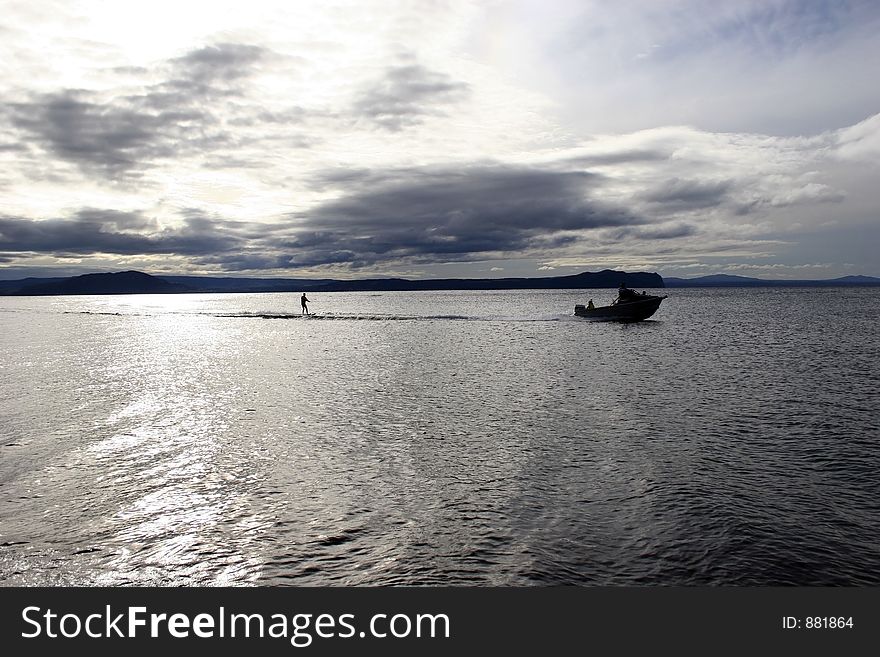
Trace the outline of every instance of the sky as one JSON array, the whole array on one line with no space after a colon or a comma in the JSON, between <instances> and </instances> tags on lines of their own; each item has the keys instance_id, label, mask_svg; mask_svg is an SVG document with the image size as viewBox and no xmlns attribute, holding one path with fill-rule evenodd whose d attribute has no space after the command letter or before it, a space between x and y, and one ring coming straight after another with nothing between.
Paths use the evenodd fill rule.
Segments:
<instances>
[{"instance_id":1,"label":"sky","mask_svg":"<svg viewBox=\"0 0 880 657\"><path fill-rule=\"evenodd\" d=\"M267 1L0 0L0 279L134 269L159 274L313 278L546 276L612 268L687 277L721 273L781 279L819 279L858 274L880 276L880 84L880 2L799 0L577 0Z\"/></svg>"}]
</instances>

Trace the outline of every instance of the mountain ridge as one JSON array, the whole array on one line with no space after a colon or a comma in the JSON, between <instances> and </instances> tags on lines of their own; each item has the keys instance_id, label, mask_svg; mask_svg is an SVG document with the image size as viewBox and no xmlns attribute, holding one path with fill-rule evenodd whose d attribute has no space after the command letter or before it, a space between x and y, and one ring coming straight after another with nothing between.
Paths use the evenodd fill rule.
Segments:
<instances>
[{"instance_id":1,"label":"mountain ridge","mask_svg":"<svg viewBox=\"0 0 880 657\"><path fill-rule=\"evenodd\" d=\"M270 279L174 276L159 276L133 271L86 275L43 281L33 278L0 282L0 295L35 296L77 294L119 294L209 292L306 292L375 291L467 290L616 288L622 283L632 287L663 288L664 284L661 276L655 273L603 270L599 272L583 272L575 275L535 278L459 279L436 279L414 280L399 278L384 278L349 280L321 279Z\"/></svg>"},{"instance_id":2,"label":"mountain ridge","mask_svg":"<svg viewBox=\"0 0 880 657\"><path fill-rule=\"evenodd\" d=\"M880 278L868 276L854 275L840 277L832 279L805 279L779 280L765 279L725 274L714 274L689 279L674 277L665 277L664 281L667 287L673 288L678 287L820 287L843 286L871 286L880 285Z\"/></svg>"},{"instance_id":3,"label":"mountain ridge","mask_svg":"<svg viewBox=\"0 0 880 657\"><path fill-rule=\"evenodd\" d=\"M183 285L170 282L158 277L141 272L131 270L122 272L106 273L96 273L26 284L12 291L0 290L0 294L14 295L43 296L89 294L111 295L118 294L161 293L159 294L188 292L193 290Z\"/></svg>"},{"instance_id":4,"label":"mountain ridge","mask_svg":"<svg viewBox=\"0 0 880 657\"><path fill-rule=\"evenodd\" d=\"M112 273L96 273L67 277L26 278L9 281L0 280L0 295L37 296L83 294L105 294L242 293L273 292L401 291L438 290L572 289L617 288L621 282L633 288L742 287L785 287L880 286L880 278L858 275L816 280L772 280L725 274L715 274L688 279L673 277L662 278L658 273L642 272L628 272L604 269L598 272L583 272L572 275L530 278L520 277L484 279L468 278L425 279L379 278L349 280L304 278L273 278L155 275L132 270Z\"/></svg>"}]
</instances>

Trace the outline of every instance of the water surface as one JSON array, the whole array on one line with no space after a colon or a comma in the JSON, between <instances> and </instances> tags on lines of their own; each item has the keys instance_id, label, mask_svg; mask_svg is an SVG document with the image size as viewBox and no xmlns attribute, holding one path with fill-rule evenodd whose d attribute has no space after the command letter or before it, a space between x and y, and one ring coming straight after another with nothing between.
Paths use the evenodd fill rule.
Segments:
<instances>
[{"instance_id":1,"label":"water surface","mask_svg":"<svg viewBox=\"0 0 880 657\"><path fill-rule=\"evenodd\" d=\"M0 584L168 585L600 585L880 585L880 408L877 334L880 294L876 289L796 289L674 290L651 321L630 325L590 323L571 316L574 303L611 301L612 290L313 294L313 318L299 316L299 294L159 295L0 298Z\"/></svg>"}]
</instances>

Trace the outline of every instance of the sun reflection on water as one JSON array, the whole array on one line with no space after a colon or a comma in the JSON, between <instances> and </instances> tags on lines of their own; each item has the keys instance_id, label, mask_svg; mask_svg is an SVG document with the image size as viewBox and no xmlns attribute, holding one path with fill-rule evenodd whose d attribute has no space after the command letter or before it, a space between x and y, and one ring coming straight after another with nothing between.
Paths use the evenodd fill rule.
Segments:
<instances>
[{"instance_id":1,"label":"sun reflection on water","mask_svg":"<svg viewBox=\"0 0 880 657\"><path fill-rule=\"evenodd\" d=\"M114 379L120 404L100 422L109 435L87 447L84 453L98 471L96 482L103 496L119 505L105 520L115 550L101 579L102 584L143 584L186 581L201 584L230 584L251 582L260 572L251 543L263 524L249 509L247 498L254 481L242 476L238 462L222 449L236 388L232 381L217 387L217 378L226 376L229 370L216 364L237 354L228 334L220 333L203 318L163 314L150 318L143 328L125 341L126 353L106 354L106 375ZM131 307L149 308L161 302L164 309L190 307L192 301L165 296L158 299L131 299Z\"/></svg>"}]
</instances>

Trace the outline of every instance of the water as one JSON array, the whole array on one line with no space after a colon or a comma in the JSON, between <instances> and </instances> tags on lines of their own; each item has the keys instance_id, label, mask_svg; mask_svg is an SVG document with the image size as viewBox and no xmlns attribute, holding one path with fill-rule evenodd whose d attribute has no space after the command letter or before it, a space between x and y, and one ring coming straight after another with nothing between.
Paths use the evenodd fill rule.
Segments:
<instances>
[{"instance_id":1,"label":"water","mask_svg":"<svg viewBox=\"0 0 880 657\"><path fill-rule=\"evenodd\" d=\"M880 290L846 289L671 290L654 319L634 325L589 323L571 316L574 303L610 301L611 290L314 294L315 318L300 318L297 294L0 298L0 584L169 585L634 585L880 585L880 371L876 323L880 315Z\"/></svg>"}]
</instances>

